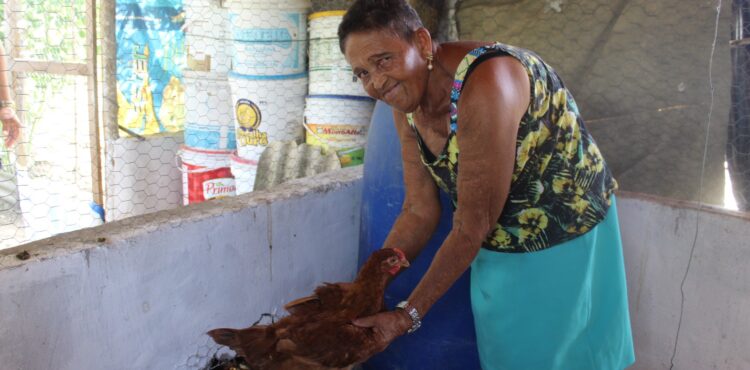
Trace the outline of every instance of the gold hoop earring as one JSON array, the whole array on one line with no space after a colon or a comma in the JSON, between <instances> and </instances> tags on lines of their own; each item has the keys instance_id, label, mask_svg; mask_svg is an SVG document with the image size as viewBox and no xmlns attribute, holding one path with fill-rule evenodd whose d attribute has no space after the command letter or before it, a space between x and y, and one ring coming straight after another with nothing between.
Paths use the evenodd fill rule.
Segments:
<instances>
[{"instance_id":1,"label":"gold hoop earring","mask_svg":"<svg viewBox=\"0 0 750 370\"><path fill-rule=\"evenodd\" d=\"M428 62L427 69L430 71L434 70L433 69L433 58L434 58L432 54L429 54L427 57Z\"/></svg>"}]
</instances>

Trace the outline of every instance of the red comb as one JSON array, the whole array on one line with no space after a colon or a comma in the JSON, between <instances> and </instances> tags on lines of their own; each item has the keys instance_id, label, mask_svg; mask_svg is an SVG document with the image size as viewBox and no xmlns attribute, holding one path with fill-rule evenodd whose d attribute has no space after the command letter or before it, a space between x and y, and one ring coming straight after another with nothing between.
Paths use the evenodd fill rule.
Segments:
<instances>
[{"instance_id":1,"label":"red comb","mask_svg":"<svg viewBox=\"0 0 750 370\"><path fill-rule=\"evenodd\" d=\"M408 261L405 256L404 252L397 248L391 248L399 257L400 259ZM387 272L393 276L395 276L401 268L402 267L398 265L391 267L391 269Z\"/></svg>"}]
</instances>

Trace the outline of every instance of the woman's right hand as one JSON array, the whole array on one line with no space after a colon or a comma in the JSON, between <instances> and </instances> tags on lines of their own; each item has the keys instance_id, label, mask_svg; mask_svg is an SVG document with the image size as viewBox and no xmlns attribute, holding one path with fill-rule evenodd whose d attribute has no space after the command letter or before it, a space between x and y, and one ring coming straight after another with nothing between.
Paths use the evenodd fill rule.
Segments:
<instances>
[{"instance_id":1,"label":"woman's right hand","mask_svg":"<svg viewBox=\"0 0 750 370\"><path fill-rule=\"evenodd\" d=\"M2 130L5 137L5 148L12 148L17 142L20 137L21 133L21 126L20 121L16 113L13 109L9 107L4 108L0 109L0 119L2 122Z\"/></svg>"}]
</instances>

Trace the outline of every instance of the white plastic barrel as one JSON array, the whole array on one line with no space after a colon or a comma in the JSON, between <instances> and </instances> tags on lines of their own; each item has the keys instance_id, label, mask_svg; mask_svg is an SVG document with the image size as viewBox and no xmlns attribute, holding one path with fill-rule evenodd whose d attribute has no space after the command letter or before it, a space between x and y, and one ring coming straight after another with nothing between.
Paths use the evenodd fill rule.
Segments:
<instances>
[{"instance_id":1,"label":"white plastic barrel","mask_svg":"<svg viewBox=\"0 0 750 370\"><path fill-rule=\"evenodd\" d=\"M214 150L232 150L236 149L236 142L233 109L230 87L226 74L189 71L184 71L183 80L185 88L185 107L186 111L185 126L185 145L196 148Z\"/></svg>"},{"instance_id":2,"label":"white plastic barrel","mask_svg":"<svg viewBox=\"0 0 750 370\"><path fill-rule=\"evenodd\" d=\"M229 40L229 13L227 8L221 7L220 0L192 0L185 2L184 8L185 14L185 41L187 56L187 68L196 71L212 72L225 75L231 68L231 44Z\"/></svg>"},{"instance_id":3,"label":"white plastic barrel","mask_svg":"<svg viewBox=\"0 0 750 370\"><path fill-rule=\"evenodd\" d=\"M326 95L314 95L306 97L305 118L306 142L311 145L321 146L336 151L341 161L342 166L361 164L364 156L364 147L366 143L370 120L374 109L375 101L369 97Z\"/></svg>"},{"instance_id":4,"label":"white plastic barrel","mask_svg":"<svg viewBox=\"0 0 750 370\"><path fill-rule=\"evenodd\" d=\"M309 16L309 29L310 33L309 60L310 82L309 95L342 95L367 96L361 82L355 79L350 66L340 50L337 33L338 27L346 11L327 11L314 13Z\"/></svg>"}]
</instances>

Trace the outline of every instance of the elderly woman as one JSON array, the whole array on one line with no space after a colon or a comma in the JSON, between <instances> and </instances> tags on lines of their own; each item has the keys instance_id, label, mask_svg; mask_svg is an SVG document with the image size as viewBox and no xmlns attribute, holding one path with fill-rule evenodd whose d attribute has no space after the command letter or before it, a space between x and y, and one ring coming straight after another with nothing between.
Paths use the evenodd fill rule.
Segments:
<instances>
[{"instance_id":1,"label":"elderly woman","mask_svg":"<svg viewBox=\"0 0 750 370\"><path fill-rule=\"evenodd\" d=\"M396 337L417 330L430 309L467 268L471 267L471 297L480 359L483 369L623 369L634 362L621 244L614 193L617 186L594 141L585 128L574 99L554 70L531 51L503 44L467 41L436 44L414 10L403 0L357 0L347 12L338 31L341 50L371 97L385 101L392 107L401 144L406 194L403 208L382 248L401 248L410 260L417 256L436 228L440 212L438 188L450 194L454 207L453 227L416 288L395 310L356 320L355 325L371 328L380 342L370 350L373 354L386 348Z\"/></svg>"}]
</instances>

